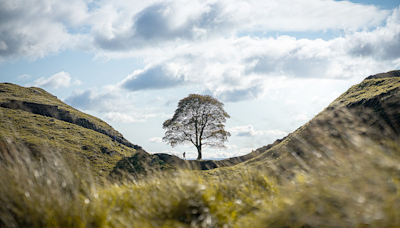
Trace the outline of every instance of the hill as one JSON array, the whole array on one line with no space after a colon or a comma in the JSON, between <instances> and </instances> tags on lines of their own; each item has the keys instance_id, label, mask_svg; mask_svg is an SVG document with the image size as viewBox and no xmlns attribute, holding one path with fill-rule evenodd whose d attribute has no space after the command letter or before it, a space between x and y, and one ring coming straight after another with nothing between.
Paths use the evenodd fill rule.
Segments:
<instances>
[{"instance_id":1,"label":"hill","mask_svg":"<svg viewBox=\"0 0 400 228\"><path fill-rule=\"evenodd\" d=\"M277 141L273 146L259 148L258 150L260 155L245 162L239 165L251 167L264 166L270 167L271 175L289 177L302 170L318 169L322 165L321 161L328 160L341 152L341 156L348 156L350 151L357 153L362 153L366 151L367 144L370 148L379 147L379 150L388 151L393 144L397 141L400 135L400 71L393 71L369 76L359 84L353 86L335 100L315 117L307 123L289 135L281 141Z\"/></svg>"},{"instance_id":2,"label":"hill","mask_svg":"<svg viewBox=\"0 0 400 228\"><path fill-rule=\"evenodd\" d=\"M43 150L54 151L60 151L67 161L72 164L84 167L88 164L95 177L106 177L119 160L126 156L132 155L138 150L143 150L140 146L134 145L127 140L117 131L103 121L95 117L79 111L64 103L56 97L42 89L33 87L27 88L8 83L0 83L0 128L2 129L0 133L0 147L1 151L10 151L11 147L21 148L21 146L25 147L36 155L40 155Z\"/></svg>"}]
</instances>

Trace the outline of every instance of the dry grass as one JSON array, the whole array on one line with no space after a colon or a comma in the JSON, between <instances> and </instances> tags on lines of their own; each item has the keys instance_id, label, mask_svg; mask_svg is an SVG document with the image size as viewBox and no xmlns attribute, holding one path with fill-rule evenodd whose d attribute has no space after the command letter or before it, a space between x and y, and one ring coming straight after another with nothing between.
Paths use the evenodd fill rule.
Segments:
<instances>
[{"instance_id":1,"label":"dry grass","mask_svg":"<svg viewBox=\"0 0 400 228\"><path fill-rule=\"evenodd\" d=\"M84 164L73 164L65 159L65 152L51 149L33 153L15 139L19 137L3 138L6 143L0 145L0 227L400 227L400 142L396 128L399 122L398 107L398 80L389 78L366 81L352 88L336 101L340 103L301 128L277 146L244 164L207 171L174 171L166 173L154 172L141 179L133 177L122 182L98 182L94 177L92 163L88 169ZM344 107L371 99L388 102L390 106L377 110L359 107L349 111ZM9 125L8 132L21 132L20 119L15 119L15 125ZM34 134L37 129L33 127L28 129ZM66 140L74 140L75 136L71 135ZM381 118L384 113L388 118ZM38 117L39 121L46 118Z\"/></svg>"},{"instance_id":2,"label":"dry grass","mask_svg":"<svg viewBox=\"0 0 400 228\"><path fill-rule=\"evenodd\" d=\"M1 153L0 178L0 204L4 205L0 210L1 227L247 227L400 227L400 146L393 140L390 146L386 145L384 150L378 145L356 138L351 141L355 144L362 145L363 154L357 149L347 151L348 155L344 156L342 151L330 150L330 159L320 159L318 169L294 172L292 178L271 178L266 170L261 169L232 167L204 172L194 172L156 173L141 180L134 179L116 183L97 183L88 173L88 169L66 165L62 157L53 152L38 158L31 155L29 151L19 148L12 143L8 145L7 152Z\"/></svg>"},{"instance_id":3,"label":"dry grass","mask_svg":"<svg viewBox=\"0 0 400 228\"><path fill-rule=\"evenodd\" d=\"M25 111L0 108L0 125L1 129L0 136L0 144L8 139L21 144L19 147L28 146L33 153L40 153L44 150L51 151L59 151L68 162L73 164L77 163L84 168L86 162L90 163L91 173L97 178L101 179L107 176L119 160L126 156L132 156L135 152L134 148L129 148L121 144L114 141L109 137L103 134L73 124L48 117L33 114ZM113 154L107 154L102 152L102 148L106 148Z\"/></svg>"}]
</instances>

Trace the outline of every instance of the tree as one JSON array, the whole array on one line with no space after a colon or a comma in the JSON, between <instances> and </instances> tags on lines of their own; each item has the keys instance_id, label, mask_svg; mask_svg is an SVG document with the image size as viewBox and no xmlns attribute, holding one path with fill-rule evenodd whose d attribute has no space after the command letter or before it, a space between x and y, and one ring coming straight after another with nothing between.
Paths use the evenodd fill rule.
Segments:
<instances>
[{"instance_id":1,"label":"tree","mask_svg":"<svg viewBox=\"0 0 400 228\"><path fill-rule=\"evenodd\" d=\"M172 118L167 120L163 124L163 129L166 129L165 135L162 139L173 147L179 144L192 143L196 148L198 152L198 160L202 159L202 146L220 147L224 147L224 143L231 134L224 129L225 126L226 118L231 118L223 108L224 104L220 102L216 99L208 95L189 94L189 96L180 100Z\"/></svg>"}]
</instances>

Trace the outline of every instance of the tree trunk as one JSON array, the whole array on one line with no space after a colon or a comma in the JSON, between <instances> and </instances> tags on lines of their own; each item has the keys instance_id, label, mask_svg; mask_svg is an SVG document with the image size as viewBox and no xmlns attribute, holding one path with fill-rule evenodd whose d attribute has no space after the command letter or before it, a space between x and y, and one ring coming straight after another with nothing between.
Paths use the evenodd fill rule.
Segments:
<instances>
[{"instance_id":1,"label":"tree trunk","mask_svg":"<svg viewBox=\"0 0 400 228\"><path fill-rule=\"evenodd\" d=\"M201 160L202 159L202 155L201 146L196 146L198 151L198 156L196 160Z\"/></svg>"}]
</instances>

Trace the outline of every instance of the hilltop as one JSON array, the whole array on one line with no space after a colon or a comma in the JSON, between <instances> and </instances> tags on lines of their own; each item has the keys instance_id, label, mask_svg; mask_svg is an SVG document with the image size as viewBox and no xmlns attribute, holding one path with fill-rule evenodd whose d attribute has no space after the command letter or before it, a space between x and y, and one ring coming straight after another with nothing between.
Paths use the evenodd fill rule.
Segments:
<instances>
[{"instance_id":1,"label":"hilltop","mask_svg":"<svg viewBox=\"0 0 400 228\"><path fill-rule=\"evenodd\" d=\"M28 88L8 83L0 83L0 127L2 130L0 133L0 150L5 151L12 147L20 148L24 147L39 156L43 150L54 151L58 151L72 164L77 165L83 168L88 164L94 176L102 177L106 177L118 161L126 156L133 155L137 150L144 151L141 147L133 144L124 138L122 134L103 121L93 116L84 113L66 104L51 94L40 88L32 87Z\"/></svg>"},{"instance_id":2,"label":"hilltop","mask_svg":"<svg viewBox=\"0 0 400 228\"><path fill-rule=\"evenodd\" d=\"M334 156L330 151L343 152L342 156L350 155L349 151L356 153L360 153L365 152L367 145L371 148L379 147L380 150L389 150L393 143L397 141L400 135L400 71L391 71L389 72L370 76L358 84L353 86L347 91L340 96L310 121L286 137L282 140L278 140L275 145L259 148L257 157L250 159L239 165L239 167L250 167L265 166L269 167L271 171L270 175L280 176L284 175L288 177L302 170L317 169L322 165L321 161L328 160Z\"/></svg>"}]
</instances>

